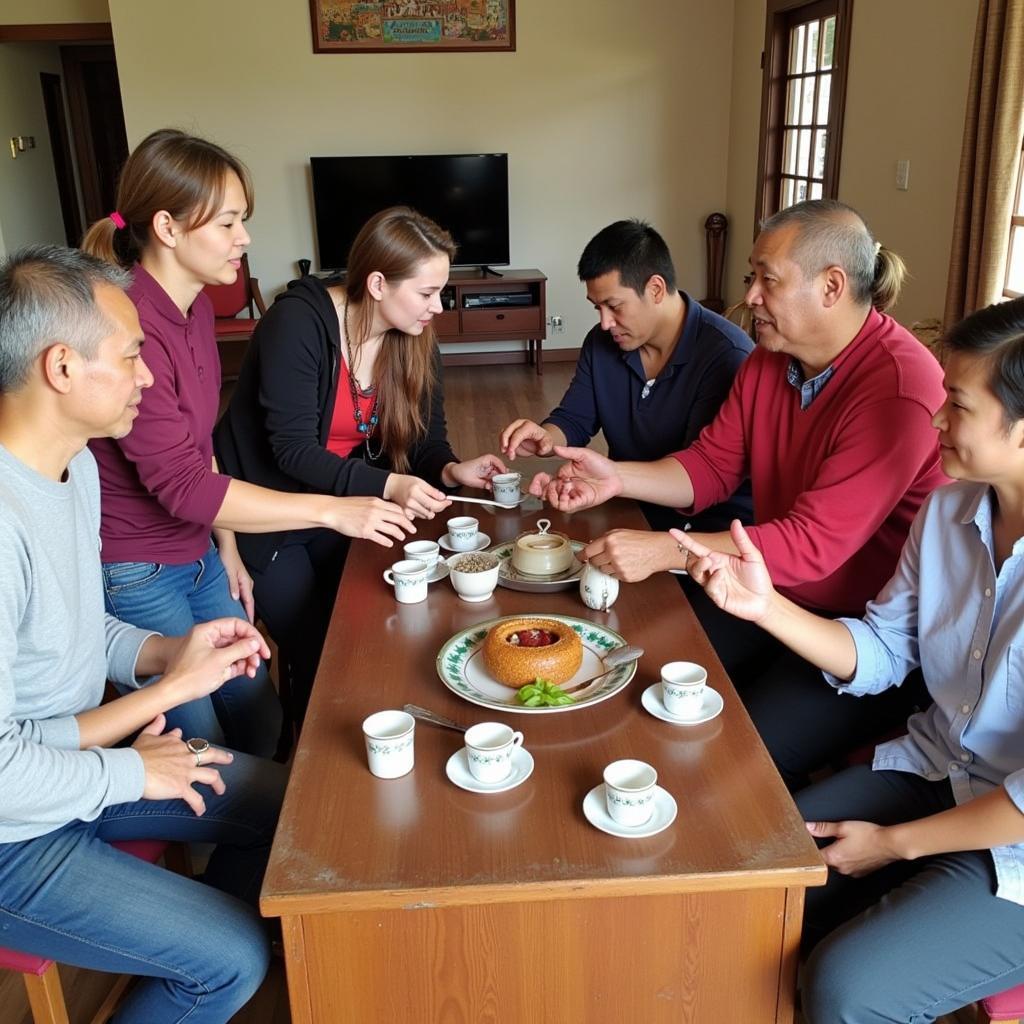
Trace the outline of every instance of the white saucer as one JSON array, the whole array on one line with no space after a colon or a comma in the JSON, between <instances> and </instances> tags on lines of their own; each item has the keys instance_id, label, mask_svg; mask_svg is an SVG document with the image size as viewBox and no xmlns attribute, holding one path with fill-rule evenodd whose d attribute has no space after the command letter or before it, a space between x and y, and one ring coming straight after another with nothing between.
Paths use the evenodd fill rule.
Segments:
<instances>
[{"instance_id":1,"label":"white saucer","mask_svg":"<svg viewBox=\"0 0 1024 1024\"><path fill-rule=\"evenodd\" d=\"M513 752L510 776L498 783L483 783L476 779L470 772L464 747L450 757L446 765L446 773L450 781L460 788L477 793L495 793L502 792L515 788L530 776L534 768L534 760L531 754L520 746Z\"/></svg>"},{"instance_id":2,"label":"white saucer","mask_svg":"<svg viewBox=\"0 0 1024 1024\"><path fill-rule=\"evenodd\" d=\"M583 812L588 821L598 829L612 835L625 838L649 837L657 834L666 829L675 820L677 813L677 805L672 795L659 786L655 786L654 808L650 819L642 825L633 827L620 825L612 819L607 810L604 782L595 787L588 793L583 802Z\"/></svg>"},{"instance_id":3,"label":"white saucer","mask_svg":"<svg viewBox=\"0 0 1024 1024\"><path fill-rule=\"evenodd\" d=\"M450 569L446 562L443 558L439 558L438 562L434 566L427 578L427 584L435 583L448 577L450 573Z\"/></svg>"},{"instance_id":4,"label":"white saucer","mask_svg":"<svg viewBox=\"0 0 1024 1024\"><path fill-rule=\"evenodd\" d=\"M472 548L465 551L457 551L451 544L449 534L445 533L438 541L439 546L444 550L460 554L470 551L479 551L488 547L491 542L490 537L481 531L478 536L476 545Z\"/></svg>"},{"instance_id":5,"label":"white saucer","mask_svg":"<svg viewBox=\"0 0 1024 1024\"><path fill-rule=\"evenodd\" d=\"M643 692L641 700L643 706L652 716L674 725L696 725L712 720L720 714L724 706L724 701L720 694L710 686L705 687L702 705L697 715L683 718L669 713L664 706L661 695L661 684L657 683L650 686Z\"/></svg>"}]
</instances>

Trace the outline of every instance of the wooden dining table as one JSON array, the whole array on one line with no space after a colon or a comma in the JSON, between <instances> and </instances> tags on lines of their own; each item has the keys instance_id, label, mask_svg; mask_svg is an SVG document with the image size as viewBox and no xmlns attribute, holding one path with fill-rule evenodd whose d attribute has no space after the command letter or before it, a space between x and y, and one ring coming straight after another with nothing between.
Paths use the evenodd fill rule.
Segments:
<instances>
[{"instance_id":1,"label":"wooden dining table","mask_svg":"<svg viewBox=\"0 0 1024 1024\"><path fill-rule=\"evenodd\" d=\"M823 884L826 869L753 726L673 575L661 573L622 589L610 612L590 611L576 589L532 594L500 587L483 604L461 601L447 579L434 583L421 604L400 605L381 574L402 552L359 542L349 553L261 896L262 913L282 920L292 1022L568 1024L791 1022L805 887ZM487 619L519 614L568 615L597 622L646 649L631 683L609 699L563 712L499 712L467 702L443 684L435 667L439 648L453 635ZM445 764L464 742L457 732L417 722L414 770L400 779L382 780L369 773L360 723L374 711L400 708L410 701L465 724L499 720L521 730L536 767L526 782L506 792L481 794L455 787L446 776ZM597 830L581 808L608 762L635 757L651 764L679 809L673 824L655 836L622 838ZM448 516L474 514L493 543L510 541L543 516L574 540L587 541L615 528L647 528L635 503L617 500L583 513L564 515L530 501L512 511L457 504L429 524L420 521L417 539L437 539ZM725 701L721 715L700 725L672 725L645 712L640 696L672 659L698 662Z\"/></svg>"}]
</instances>

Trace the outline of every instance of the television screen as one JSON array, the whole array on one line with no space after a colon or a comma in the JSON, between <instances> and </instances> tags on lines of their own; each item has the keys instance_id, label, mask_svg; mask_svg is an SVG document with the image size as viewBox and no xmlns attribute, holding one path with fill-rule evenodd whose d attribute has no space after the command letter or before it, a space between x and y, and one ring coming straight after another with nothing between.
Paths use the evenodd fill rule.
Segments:
<instances>
[{"instance_id":1,"label":"television screen","mask_svg":"<svg viewBox=\"0 0 1024 1024\"><path fill-rule=\"evenodd\" d=\"M320 268L325 270L344 269L348 251L359 229L375 212L393 205L409 205L437 222L452 234L459 248L453 263L465 266L509 263L508 179L506 154L464 154L456 155L367 156L355 157L311 157L312 181Z\"/></svg>"}]
</instances>

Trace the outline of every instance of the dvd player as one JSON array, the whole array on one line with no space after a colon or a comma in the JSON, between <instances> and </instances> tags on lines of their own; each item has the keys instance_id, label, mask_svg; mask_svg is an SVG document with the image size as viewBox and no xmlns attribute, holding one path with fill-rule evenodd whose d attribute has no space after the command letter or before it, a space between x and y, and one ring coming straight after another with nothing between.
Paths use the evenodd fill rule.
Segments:
<instances>
[{"instance_id":1,"label":"dvd player","mask_svg":"<svg viewBox=\"0 0 1024 1024\"><path fill-rule=\"evenodd\" d=\"M464 296L464 307L468 309L510 306L529 306L534 304L533 294L529 292L512 292L508 293L483 293Z\"/></svg>"}]
</instances>

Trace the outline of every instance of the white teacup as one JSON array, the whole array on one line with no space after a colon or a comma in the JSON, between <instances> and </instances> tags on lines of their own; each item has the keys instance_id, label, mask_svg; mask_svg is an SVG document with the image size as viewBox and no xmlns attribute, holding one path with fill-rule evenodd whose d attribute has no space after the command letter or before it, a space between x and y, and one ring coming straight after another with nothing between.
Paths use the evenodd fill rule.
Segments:
<instances>
[{"instance_id":1,"label":"white teacup","mask_svg":"<svg viewBox=\"0 0 1024 1024\"><path fill-rule=\"evenodd\" d=\"M668 713L679 718L692 718L699 715L703 704L707 680L707 671L700 664L678 661L666 664L661 669L662 703Z\"/></svg>"},{"instance_id":2,"label":"white teacup","mask_svg":"<svg viewBox=\"0 0 1024 1024\"><path fill-rule=\"evenodd\" d=\"M394 587L396 600L401 603L410 604L426 600L428 593L427 579L430 569L423 561L407 559L395 563L383 573L383 579Z\"/></svg>"},{"instance_id":3,"label":"white teacup","mask_svg":"<svg viewBox=\"0 0 1024 1024\"><path fill-rule=\"evenodd\" d=\"M411 542L405 545L403 549L406 559L422 561L431 571L436 565L440 556L440 549L437 542L425 540Z\"/></svg>"},{"instance_id":4,"label":"white teacup","mask_svg":"<svg viewBox=\"0 0 1024 1024\"><path fill-rule=\"evenodd\" d=\"M650 764L634 759L625 759L611 762L604 770L603 775L608 813L615 822L626 827L637 827L646 823L653 813L657 772Z\"/></svg>"},{"instance_id":5,"label":"white teacup","mask_svg":"<svg viewBox=\"0 0 1024 1024\"><path fill-rule=\"evenodd\" d=\"M389 779L406 775L414 767L414 735L415 719L405 711L385 710L371 715L363 721L362 727L366 746L369 769L377 777Z\"/></svg>"},{"instance_id":6,"label":"white teacup","mask_svg":"<svg viewBox=\"0 0 1024 1024\"><path fill-rule=\"evenodd\" d=\"M580 577L579 588L581 598L586 606L596 611L607 612L616 599L619 593L619 580L603 572L588 562L584 567Z\"/></svg>"},{"instance_id":7,"label":"white teacup","mask_svg":"<svg viewBox=\"0 0 1024 1024\"><path fill-rule=\"evenodd\" d=\"M469 769L474 778L483 783L497 783L506 779L511 772L512 760L515 749L523 744L523 734L501 723L487 722L472 726L465 732L465 748Z\"/></svg>"},{"instance_id":8,"label":"white teacup","mask_svg":"<svg viewBox=\"0 0 1024 1024\"><path fill-rule=\"evenodd\" d=\"M521 474L517 472L512 472L492 476L491 481L494 499L501 503L511 504L519 502L521 495Z\"/></svg>"},{"instance_id":9,"label":"white teacup","mask_svg":"<svg viewBox=\"0 0 1024 1024\"><path fill-rule=\"evenodd\" d=\"M452 556L448 561L450 569L450 579L453 587L461 599L470 602L481 602L490 598L497 585L498 581L500 563L496 556L487 552L467 553ZM463 563L475 561L493 563L492 567L468 571L462 568Z\"/></svg>"},{"instance_id":10,"label":"white teacup","mask_svg":"<svg viewBox=\"0 0 1024 1024\"><path fill-rule=\"evenodd\" d=\"M454 517L447 521L449 543L455 551L472 551L478 543L479 535L479 523L477 519L469 516Z\"/></svg>"}]
</instances>

